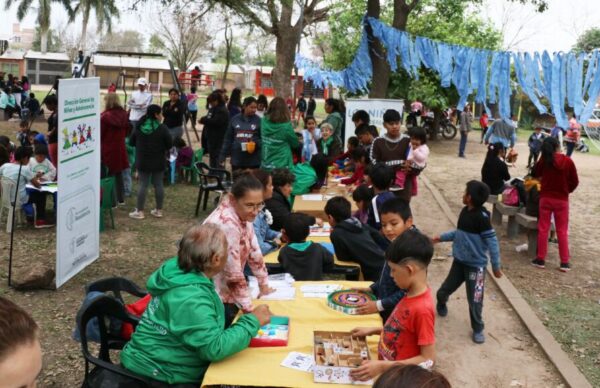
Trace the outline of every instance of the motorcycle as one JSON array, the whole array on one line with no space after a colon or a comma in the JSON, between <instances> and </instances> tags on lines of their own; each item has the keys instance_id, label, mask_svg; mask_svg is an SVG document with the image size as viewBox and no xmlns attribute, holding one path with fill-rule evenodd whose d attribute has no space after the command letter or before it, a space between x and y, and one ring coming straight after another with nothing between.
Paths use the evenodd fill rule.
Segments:
<instances>
[{"instance_id":1,"label":"motorcycle","mask_svg":"<svg viewBox=\"0 0 600 388\"><path fill-rule=\"evenodd\" d=\"M450 140L455 138L458 132L458 131L455 125L451 123L450 119L446 116L441 118L438 129L437 134L440 135L445 139ZM423 118L422 128L423 127L430 138L432 138L434 133L434 118L427 116Z\"/></svg>"}]
</instances>

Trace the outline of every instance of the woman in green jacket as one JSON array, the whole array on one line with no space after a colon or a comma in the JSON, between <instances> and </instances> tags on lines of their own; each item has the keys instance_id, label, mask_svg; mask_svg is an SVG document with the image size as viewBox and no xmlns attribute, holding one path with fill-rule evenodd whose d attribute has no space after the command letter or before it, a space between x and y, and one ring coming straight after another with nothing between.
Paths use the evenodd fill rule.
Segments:
<instances>
[{"instance_id":1,"label":"woman in green jacket","mask_svg":"<svg viewBox=\"0 0 600 388\"><path fill-rule=\"evenodd\" d=\"M321 123L321 127L325 123L329 123L333 129L333 134L342 145L342 136L344 120L343 118L342 111L339 100L333 98L329 98L325 100L325 110L328 115L325 120Z\"/></svg>"},{"instance_id":2,"label":"woman in green jacket","mask_svg":"<svg viewBox=\"0 0 600 388\"><path fill-rule=\"evenodd\" d=\"M227 259L228 246L225 235L218 225L208 223L190 228L184 235L179 244L178 256L168 260L148 279L147 288L152 297L131 339L121 352L121 362L125 368L148 379L156 381L156 386L180 383L182 388L199 386L210 363L221 360L246 348L261 326L269 323L271 314L267 305L256 306L252 313L241 316L238 321L226 329L223 303L216 292L212 278L224 269Z\"/></svg>"},{"instance_id":3,"label":"woman in green jacket","mask_svg":"<svg viewBox=\"0 0 600 388\"><path fill-rule=\"evenodd\" d=\"M298 148L300 144L292 126L290 119L290 113L284 99L280 97L276 97L270 103L266 114L261 121L261 138L262 144L261 155L261 168L267 171L270 171L276 168L286 168L291 169L293 165L292 149Z\"/></svg>"}]
</instances>

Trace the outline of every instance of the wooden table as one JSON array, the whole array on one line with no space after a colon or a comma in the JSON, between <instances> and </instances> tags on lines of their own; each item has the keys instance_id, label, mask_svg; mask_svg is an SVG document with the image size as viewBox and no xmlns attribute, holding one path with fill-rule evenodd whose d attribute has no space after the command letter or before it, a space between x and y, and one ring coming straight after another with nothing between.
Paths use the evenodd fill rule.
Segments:
<instances>
[{"instance_id":1,"label":"wooden table","mask_svg":"<svg viewBox=\"0 0 600 388\"><path fill-rule=\"evenodd\" d=\"M327 221L327 216L324 211L327 201L331 198L337 196L344 196L350 201L352 213L358 210L351 196L348 192L346 187L340 187L332 179L328 179L328 187L323 187L320 193L310 194L306 194L306 196L322 195L320 200L306 200L302 194L295 197L293 207L293 211L307 214Z\"/></svg>"},{"instance_id":2,"label":"wooden table","mask_svg":"<svg viewBox=\"0 0 600 388\"><path fill-rule=\"evenodd\" d=\"M290 318L290 335L288 346L284 347L256 348L248 348L239 353L219 362L212 363L206 372L202 385L203 387L221 385L284 387L318 387L323 388L324 384L314 383L312 373L299 371L279 366L290 352L294 351L309 354L313 352L313 332L317 330L340 331L349 331L356 327L379 327L383 324L378 314L364 315L348 315L329 308L325 299L315 298L304 298L300 288L304 284L340 284L346 289L354 287L367 287L370 283L366 282L328 281L326 282L295 282L296 292L295 301L267 301L261 302L269 305L272 312L276 315L286 316ZM378 336L372 336L367 338L372 358L377 358L377 350ZM333 384L332 388L354 387L356 386Z\"/></svg>"}]
</instances>

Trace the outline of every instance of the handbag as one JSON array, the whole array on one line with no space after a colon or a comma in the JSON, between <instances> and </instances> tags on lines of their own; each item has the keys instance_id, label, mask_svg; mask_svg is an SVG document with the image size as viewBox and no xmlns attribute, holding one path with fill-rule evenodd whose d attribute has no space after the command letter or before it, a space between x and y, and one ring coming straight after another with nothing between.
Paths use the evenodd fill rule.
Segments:
<instances>
[{"instance_id":1,"label":"handbag","mask_svg":"<svg viewBox=\"0 0 600 388\"><path fill-rule=\"evenodd\" d=\"M513 186L508 186L510 187L505 188L502 194L502 203L508 206L518 206L519 204L519 196L517 188Z\"/></svg>"}]
</instances>

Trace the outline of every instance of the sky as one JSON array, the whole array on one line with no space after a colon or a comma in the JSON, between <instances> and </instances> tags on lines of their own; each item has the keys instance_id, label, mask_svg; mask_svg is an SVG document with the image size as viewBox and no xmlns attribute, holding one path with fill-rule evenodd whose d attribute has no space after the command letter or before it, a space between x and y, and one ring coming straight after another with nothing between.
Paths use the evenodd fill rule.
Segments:
<instances>
[{"instance_id":1,"label":"sky","mask_svg":"<svg viewBox=\"0 0 600 388\"><path fill-rule=\"evenodd\" d=\"M549 6L548 10L541 14L536 13L531 6L512 3L506 0L485 0L481 10L482 16L491 20L504 34L504 48L513 51L568 51L575 44L577 37L590 27L600 27L600 0L548 0ZM149 13L150 5L144 5L141 12L123 11L120 21L112 24L115 29L140 25L140 18L144 21L144 15ZM10 35L12 23L17 22L16 15L16 5L7 11L3 9L4 0L0 0L0 19L9 23L0 23L0 36ZM54 25L67 24L67 14L55 3L51 20ZM26 27L33 27L35 23L35 11L24 19L22 25ZM80 29L79 24L77 20L74 28ZM129 0L118 2L128 4ZM141 31L149 35L150 31ZM90 29L96 28L92 25Z\"/></svg>"}]
</instances>

